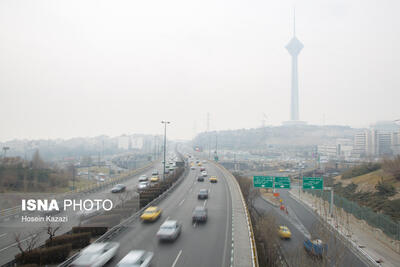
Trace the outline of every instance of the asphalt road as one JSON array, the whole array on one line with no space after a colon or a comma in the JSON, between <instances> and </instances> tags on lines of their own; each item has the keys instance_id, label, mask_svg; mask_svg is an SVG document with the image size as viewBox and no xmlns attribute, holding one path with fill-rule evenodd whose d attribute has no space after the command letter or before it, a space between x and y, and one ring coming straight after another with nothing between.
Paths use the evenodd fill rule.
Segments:
<instances>
[{"instance_id":1,"label":"asphalt road","mask_svg":"<svg viewBox=\"0 0 400 267\"><path fill-rule=\"evenodd\" d=\"M44 230L39 230L46 226L46 223L39 223L21 222L21 218L19 216L18 218L10 221L0 223L0 266L14 259L14 256L20 252L16 246L15 234L20 234L21 240L29 240L34 233L40 231L40 238L38 244L42 244L48 237ZM111 199L115 206L120 200L120 194L114 194L110 192L112 185L99 191L74 198L72 199ZM76 214L76 211L69 210L53 215L55 216L68 216L68 222L61 224L61 228L58 230L57 235L70 231L72 227L79 224L80 220ZM155 167L145 172L141 172L129 179L123 182L127 187L127 191L135 191L138 183L138 177L143 174L145 174L150 177L153 170L157 168L161 174L162 164L158 162ZM40 215L37 212L29 215L30 216Z\"/></svg>"},{"instance_id":2,"label":"asphalt road","mask_svg":"<svg viewBox=\"0 0 400 267\"><path fill-rule=\"evenodd\" d=\"M206 164L205 166L209 175L216 175L219 183L211 184L206 177L205 182L197 182L197 177L199 173L198 168L190 171L188 175L167 198L162 201L159 205L162 209L162 215L160 219L152 223L144 223L137 221L128 227L112 240L120 243L120 249L117 255L107 266L113 266L123 258L130 250L141 249L154 252L154 260L152 266L170 266L175 267L182 266L194 266L198 267L221 266L223 267L230 266L232 229L231 228L231 213L232 209L231 204L230 193L225 178L221 172L210 164ZM169 243L160 243L156 237L156 233L163 222L168 219L179 220L182 224L182 230L181 234L176 241ZM206 206L208 209L208 219L206 223L202 224L192 224L192 211L197 206ZM209 189L209 199L205 200L197 200L197 194L202 188Z\"/></svg>"},{"instance_id":3,"label":"asphalt road","mask_svg":"<svg viewBox=\"0 0 400 267\"><path fill-rule=\"evenodd\" d=\"M360 259L329 231L320 224L315 214L296 201L291 198L286 190L278 190L285 206L288 207L289 214L288 215L277 207L274 207L259 196L254 202L254 206L259 212L271 214L275 218L278 225L287 225L291 231L293 237L289 240L280 240L282 250L290 266L353 266L355 267L368 266ZM303 247L303 241L310 236L319 238L328 244L328 255L324 260L314 259L307 254Z\"/></svg>"}]
</instances>

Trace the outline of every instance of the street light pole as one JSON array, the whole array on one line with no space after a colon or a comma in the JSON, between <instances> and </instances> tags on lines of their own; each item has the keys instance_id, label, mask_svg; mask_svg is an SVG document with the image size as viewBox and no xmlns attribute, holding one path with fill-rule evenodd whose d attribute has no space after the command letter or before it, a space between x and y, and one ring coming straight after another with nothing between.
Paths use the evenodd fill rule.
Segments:
<instances>
[{"instance_id":1,"label":"street light pole","mask_svg":"<svg viewBox=\"0 0 400 267\"><path fill-rule=\"evenodd\" d=\"M165 181L165 174L166 158L166 130L167 124L171 124L170 123L169 121L161 121L162 124L164 124L164 150L163 159L164 157L163 166L163 181Z\"/></svg>"}]
</instances>

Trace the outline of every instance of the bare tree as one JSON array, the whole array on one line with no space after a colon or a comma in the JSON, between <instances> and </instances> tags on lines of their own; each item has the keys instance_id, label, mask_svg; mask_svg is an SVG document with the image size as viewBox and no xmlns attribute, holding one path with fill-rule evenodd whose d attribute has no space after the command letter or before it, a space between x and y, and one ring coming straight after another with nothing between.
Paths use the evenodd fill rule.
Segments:
<instances>
[{"instance_id":1,"label":"bare tree","mask_svg":"<svg viewBox=\"0 0 400 267\"><path fill-rule=\"evenodd\" d=\"M35 247L36 248L40 237L41 229L38 230L29 232L28 237L24 239L22 239L22 233L14 233L14 239L16 242L17 246L21 253L22 254L32 251Z\"/></svg>"},{"instance_id":2,"label":"bare tree","mask_svg":"<svg viewBox=\"0 0 400 267\"><path fill-rule=\"evenodd\" d=\"M48 235L49 235L49 240L51 240L55 237L56 233L61 227L61 223L55 224L50 223L52 222L48 222L46 230Z\"/></svg>"}]
</instances>

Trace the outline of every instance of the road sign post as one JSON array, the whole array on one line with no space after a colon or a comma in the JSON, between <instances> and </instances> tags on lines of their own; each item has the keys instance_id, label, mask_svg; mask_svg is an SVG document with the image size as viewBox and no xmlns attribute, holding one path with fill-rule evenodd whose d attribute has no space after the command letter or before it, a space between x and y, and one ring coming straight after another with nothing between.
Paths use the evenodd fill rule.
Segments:
<instances>
[{"instance_id":1,"label":"road sign post","mask_svg":"<svg viewBox=\"0 0 400 267\"><path fill-rule=\"evenodd\" d=\"M254 187L269 188L273 188L273 177L271 176L254 176L253 181L253 183Z\"/></svg>"}]
</instances>

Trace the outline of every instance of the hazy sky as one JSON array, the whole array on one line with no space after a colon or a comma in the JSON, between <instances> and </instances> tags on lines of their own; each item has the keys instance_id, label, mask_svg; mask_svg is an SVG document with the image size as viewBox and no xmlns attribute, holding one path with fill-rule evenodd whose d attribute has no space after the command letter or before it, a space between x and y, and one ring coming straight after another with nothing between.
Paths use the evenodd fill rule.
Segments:
<instances>
[{"instance_id":1,"label":"hazy sky","mask_svg":"<svg viewBox=\"0 0 400 267\"><path fill-rule=\"evenodd\" d=\"M17 138L67 138L76 136L117 135L128 133L162 133L161 120L170 120L169 134L170 138L192 138L194 133L206 130L206 113L210 113L210 129L215 130L260 127L263 113L268 115L267 124L278 125L289 118L290 92L290 56L284 47L292 37L293 8L296 4L297 36L305 46L299 57L300 119L313 124L322 124L324 115L326 124L364 126L381 119L389 120L400 119L400 51L400 0L305 0L301 1L235 0L204 0L200 1L180 0L119 0L33 1L1 0L0 5L0 95L1 141Z\"/></svg>"}]
</instances>

